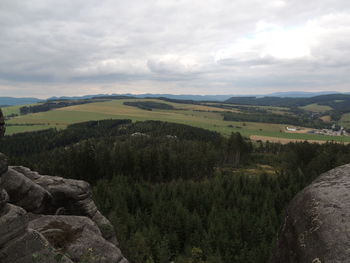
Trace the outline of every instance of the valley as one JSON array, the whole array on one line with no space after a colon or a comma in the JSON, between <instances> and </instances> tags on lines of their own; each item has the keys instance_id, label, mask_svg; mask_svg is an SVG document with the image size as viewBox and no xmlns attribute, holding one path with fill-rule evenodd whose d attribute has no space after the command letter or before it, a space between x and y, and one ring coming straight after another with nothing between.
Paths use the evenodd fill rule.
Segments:
<instances>
[{"instance_id":1,"label":"valley","mask_svg":"<svg viewBox=\"0 0 350 263\"><path fill-rule=\"evenodd\" d=\"M42 105L43 103L18 106L4 107L4 114L9 117L7 124L7 135L23 132L40 130L52 128L63 129L70 124L93 120L114 119L130 119L134 121L157 120L184 124L215 131L227 136L233 132L237 132L254 140L264 140L285 142L306 140L319 142L326 141L332 141L350 143L350 136L337 136L336 133L324 134L317 132L310 134L310 129L294 124L303 124L311 126L317 131L322 128L330 128L332 123L336 123L345 127L349 127L349 113L343 114L339 121L329 121L330 106L319 105L308 98L312 103L299 108L283 107L277 103L271 101L271 105L246 105L217 102L174 100L162 98L157 99L141 98L131 98L115 99L107 97L103 99L91 99L80 104L76 101L71 103L76 105L60 107L41 112L21 114L21 107L28 106ZM158 108L143 108L127 105L131 103L157 104ZM288 125L300 127L299 132L291 132L287 130ZM158 105L169 106L164 109ZM326 121L323 120L326 115Z\"/></svg>"}]
</instances>

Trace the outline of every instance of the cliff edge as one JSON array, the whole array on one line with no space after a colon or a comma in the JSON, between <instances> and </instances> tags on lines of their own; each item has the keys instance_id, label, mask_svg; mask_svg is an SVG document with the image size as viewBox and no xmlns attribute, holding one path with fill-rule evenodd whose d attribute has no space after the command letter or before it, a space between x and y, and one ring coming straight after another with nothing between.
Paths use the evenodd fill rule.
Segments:
<instances>
[{"instance_id":1,"label":"cliff edge","mask_svg":"<svg viewBox=\"0 0 350 263\"><path fill-rule=\"evenodd\" d=\"M350 164L348 164L329 171L321 175L307 187L296 195L288 207L286 213L278 238L276 248L270 260L270 263L331 263L350 262L350 174Z\"/></svg>"},{"instance_id":2,"label":"cliff edge","mask_svg":"<svg viewBox=\"0 0 350 263\"><path fill-rule=\"evenodd\" d=\"M43 175L21 166L9 166L6 156L0 153L0 263L55 263L60 262L71 263L76 262L127 263L119 248L114 229L110 222L100 213L93 201L90 187L88 183L84 181L66 179L59 177ZM3 116L0 109L0 137L4 134L5 129Z\"/></svg>"}]
</instances>

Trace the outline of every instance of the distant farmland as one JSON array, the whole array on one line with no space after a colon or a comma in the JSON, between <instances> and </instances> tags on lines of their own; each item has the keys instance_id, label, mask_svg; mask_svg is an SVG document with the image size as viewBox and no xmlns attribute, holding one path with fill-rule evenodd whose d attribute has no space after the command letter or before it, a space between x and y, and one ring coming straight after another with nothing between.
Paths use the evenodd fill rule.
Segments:
<instances>
[{"instance_id":1,"label":"distant farmland","mask_svg":"<svg viewBox=\"0 0 350 263\"><path fill-rule=\"evenodd\" d=\"M170 102L156 99L123 99L119 100L114 100L71 106L44 112L18 116L8 120L7 134L9 134L51 128L63 129L70 124L92 120L113 119L130 119L133 121L156 120L186 124L219 132L227 136L232 132L239 132L243 135L248 137L253 136L263 136L260 138L281 138L293 140L297 139L306 140L318 140L323 141L332 140L340 142L350 142L350 137L329 136L306 134L286 133L285 128L287 124L279 124L252 122L244 122L224 121L221 113L227 111L235 112L240 111L235 108L230 109L219 107L220 104L212 103L208 105L186 104ZM150 101L169 104L174 108L170 110L154 109L150 111L131 106L123 105L127 101ZM288 108L275 107L267 107L272 112L280 112L284 114ZM19 108L4 108L5 115L19 112Z\"/></svg>"}]
</instances>

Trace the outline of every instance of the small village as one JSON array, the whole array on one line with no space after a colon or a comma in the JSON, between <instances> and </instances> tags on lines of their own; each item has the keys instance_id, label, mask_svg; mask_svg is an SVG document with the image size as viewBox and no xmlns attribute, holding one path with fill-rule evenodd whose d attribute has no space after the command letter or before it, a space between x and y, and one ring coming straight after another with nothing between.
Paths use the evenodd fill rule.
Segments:
<instances>
[{"instance_id":1,"label":"small village","mask_svg":"<svg viewBox=\"0 0 350 263\"><path fill-rule=\"evenodd\" d=\"M345 129L344 127L337 127L334 123L330 129L315 129L308 132L308 133L313 134L325 135L336 136L349 136L349 134Z\"/></svg>"},{"instance_id":2,"label":"small village","mask_svg":"<svg viewBox=\"0 0 350 263\"><path fill-rule=\"evenodd\" d=\"M346 131L346 130L344 127L340 126L340 127L334 124L328 129L314 129L308 130L304 133L313 134L323 135L334 136L350 136L350 133ZM287 125L286 130L286 131L291 132L301 132L305 129L304 128L296 127L288 127Z\"/></svg>"}]
</instances>

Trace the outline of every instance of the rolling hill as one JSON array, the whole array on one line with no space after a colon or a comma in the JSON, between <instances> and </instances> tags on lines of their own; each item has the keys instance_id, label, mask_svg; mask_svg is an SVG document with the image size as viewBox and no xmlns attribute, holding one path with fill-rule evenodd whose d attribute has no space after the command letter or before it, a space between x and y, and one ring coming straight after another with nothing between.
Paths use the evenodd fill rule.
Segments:
<instances>
[{"instance_id":1,"label":"rolling hill","mask_svg":"<svg viewBox=\"0 0 350 263\"><path fill-rule=\"evenodd\" d=\"M133 121L156 120L185 124L218 132L227 136L233 132L239 132L243 135L249 137L259 140L269 140L273 141L279 139L284 140L284 142L299 140L313 140L322 141L333 140L337 141L350 142L350 137L340 136L331 136L308 134L306 128L304 133L291 133L286 131L286 126L290 125L287 120L286 123L273 123L254 121L236 121L224 120L224 114L228 114L243 113L249 116L256 112L260 114L273 114L273 116L287 116L293 114L285 107L261 106L257 107L242 107L230 104L214 103L181 103L177 99L175 103L170 100L148 99L110 99L112 100L101 101L58 108L48 111L16 116L7 121L7 134L52 128L63 129L72 124L92 120L115 119L130 119ZM157 105L158 108L144 109L138 107L142 101L141 105ZM18 111L18 105L17 108L12 107L6 108L5 112L11 112L11 109ZM164 104L170 106L164 108ZM158 107L162 104L162 108Z\"/></svg>"}]
</instances>

